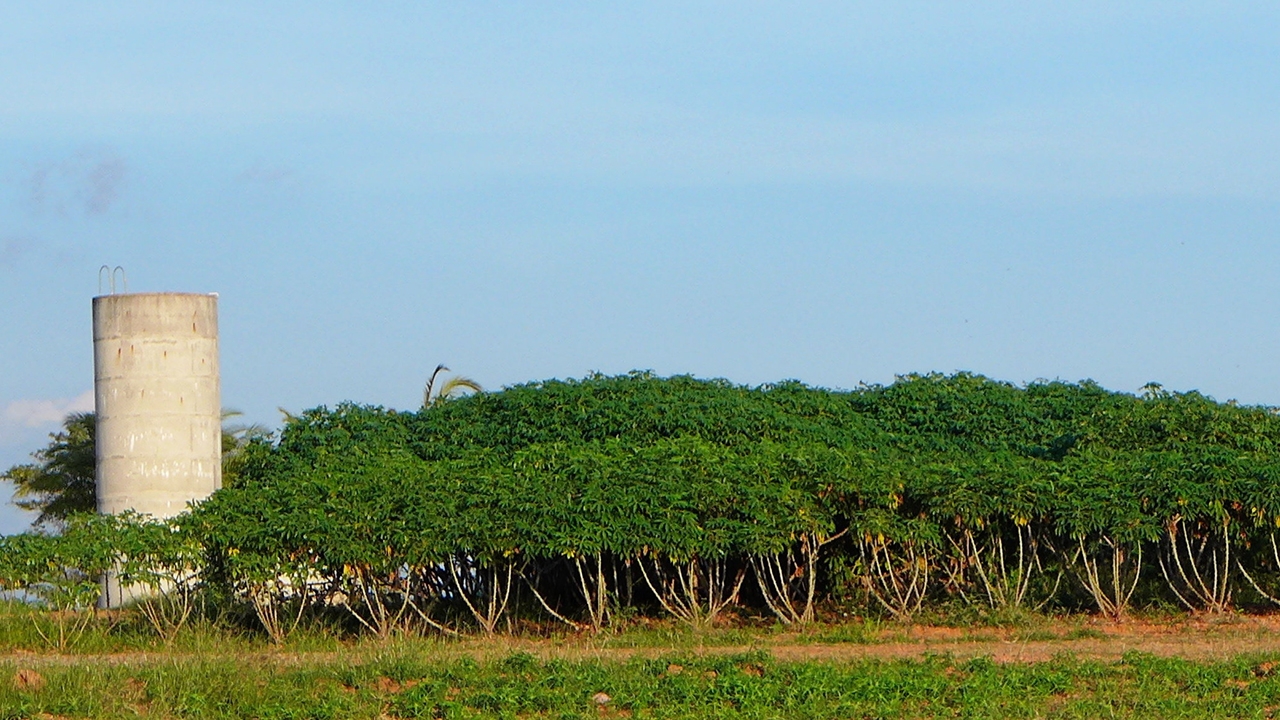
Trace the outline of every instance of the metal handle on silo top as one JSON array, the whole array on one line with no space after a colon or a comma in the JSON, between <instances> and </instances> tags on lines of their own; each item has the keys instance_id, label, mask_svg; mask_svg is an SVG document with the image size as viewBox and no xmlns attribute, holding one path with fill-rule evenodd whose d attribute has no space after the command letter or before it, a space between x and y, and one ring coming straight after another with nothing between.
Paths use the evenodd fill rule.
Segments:
<instances>
[{"instance_id":1,"label":"metal handle on silo top","mask_svg":"<svg viewBox=\"0 0 1280 720\"><path fill-rule=\"evenodd\" d=\"M127 293L127 277L123 266L116 266L113 270L110 266L105 264L100 267L98 279L99 285L98 291L100 296L104 294L104 271L106 272L105 279L107 280L106 287L112 295L117 294L117 288L116 279L118 274L120 281L120 292Z\"/></svg>"}]
</instances>

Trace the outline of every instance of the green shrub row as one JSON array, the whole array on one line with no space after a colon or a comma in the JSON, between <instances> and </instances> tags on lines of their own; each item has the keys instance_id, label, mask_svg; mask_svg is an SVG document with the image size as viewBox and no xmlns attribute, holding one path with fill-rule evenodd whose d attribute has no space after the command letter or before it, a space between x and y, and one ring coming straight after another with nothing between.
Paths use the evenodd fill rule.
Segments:
<instances>
[{"instance_id":1,"label":"green shrub row","mask_svg":"<svg viewBox=\"0 0 1280 720\"><path fill-rule=\"evenodd\" d=\"M807 623L824 599L835 599L905 618L936 602L1093 609L1118 618L1136 601L1174 603L1196 611L1220 612L1271 603L1280 581L1280 418L1269 408L1246 407L1148 386L1140 396L1109 392L1091 383L1042 382L1020 387L969 374L906 376L893 384L833 392L792 382L753 388L712 381L636 374L538 383L457 399L409 414L350 404L291 417L277 440L256 442L245 451L240 479L175 522L167 533L129 529L110 554L136 582L174 588L197 582L249 603L272 637L283 637L309 607L338 607L373 634L413 625L451 633L474 626L493 633L513 613L536 613L579 626L604 626L620 613L664 613L695 623L709 622L728 608L753 608L787 623ZM0 559L8 585L21 582L9 559ZM31 556L3 547L0 558Z\"/></svg>"}]
</instances>

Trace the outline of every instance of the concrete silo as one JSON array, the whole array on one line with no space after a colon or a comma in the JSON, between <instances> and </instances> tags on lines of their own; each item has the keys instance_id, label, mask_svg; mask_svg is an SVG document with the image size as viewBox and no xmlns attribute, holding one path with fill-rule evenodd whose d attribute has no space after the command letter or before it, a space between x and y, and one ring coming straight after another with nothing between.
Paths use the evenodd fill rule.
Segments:
<instances>
[{"instance_id":1,"label":"concrete silo","mask_svg":"<svg viewBox=\"0 0 1280 720\"><path fill-rule=\"evenodd\" d=\"M132 510L162 519L182 513L189 502L205 498L221 486L221 417L216 294L162 293L109 294L93 298L96 429L96 486L98 511L111 514ZM126 599L113 578L107 578L101 605L114 608Z\"/></svg>"}]
</instances>

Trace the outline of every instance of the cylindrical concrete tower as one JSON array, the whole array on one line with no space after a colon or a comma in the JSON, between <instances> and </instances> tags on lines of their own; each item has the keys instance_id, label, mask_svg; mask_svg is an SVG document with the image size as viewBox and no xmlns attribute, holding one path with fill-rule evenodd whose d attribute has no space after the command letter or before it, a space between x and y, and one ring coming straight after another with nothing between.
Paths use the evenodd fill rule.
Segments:
<instances>
[{"instance_id":1,"label":"cylindrical concrete tower","mask_svg":"<svg viewBox=\"0 0 1280 720\"><path fill-rule=\"evenodd\" d=\"M165 519L181 513L189 502L205 498L221 486L221 418L216 295L177 293L141 293L99 296L93 299L96 429L96 487L98 512L114 514L128 509ZM117 584L108 579L102 604L111 608L122 602Z\"/></svg>"}]
</instances>

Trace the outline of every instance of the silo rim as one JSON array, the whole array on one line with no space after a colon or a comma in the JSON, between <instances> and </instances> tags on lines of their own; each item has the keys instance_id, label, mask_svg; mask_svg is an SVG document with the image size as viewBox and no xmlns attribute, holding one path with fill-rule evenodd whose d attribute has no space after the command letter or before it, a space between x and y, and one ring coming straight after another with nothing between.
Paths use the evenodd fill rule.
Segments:
<instances>
[{"instance_id":1,"label":"silo rim","mask_svg":"<svg viewBox=\"0 0 1280 720\"><path fill-rule=\"evenodd\" d=\"M118 293L93 296L94 301L108 298L139 297L147 296L160 297L168 296L191 297L211 297L216 298L220 295L216 292L203 293L195 292L187 292L165 291L163 292L148 292Z\"/></svg>"}]
</instances>

